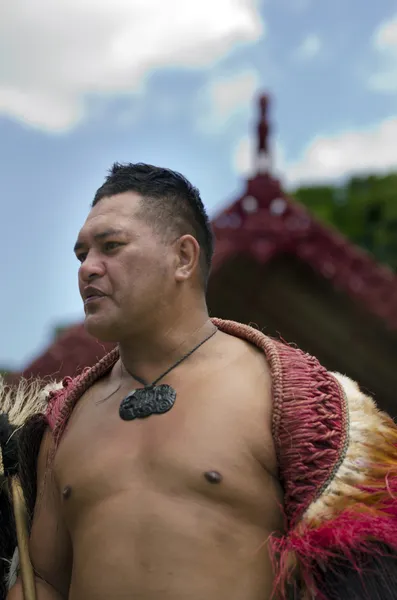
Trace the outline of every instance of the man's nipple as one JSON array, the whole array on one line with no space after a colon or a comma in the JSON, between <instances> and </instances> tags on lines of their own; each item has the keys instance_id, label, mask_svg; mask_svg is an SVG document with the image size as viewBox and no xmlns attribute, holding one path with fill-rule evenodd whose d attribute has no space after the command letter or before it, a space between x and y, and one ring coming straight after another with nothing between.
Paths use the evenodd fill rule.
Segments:
<instances>
[{"instance_id":1,"label":"man's nipple","mask_svg":"<svg viewBox=\"0 0 397 600\"><path fill-rule=\"evenodd\" d=\"M63 499L67 500L71 495L72 491L72 490L71 486L68 485L64 487L62 491L62 495Z\"/></svg>"},{"instance_id":2,"label":"man's nipple","mask_svg":"<svg viewBox=\"0 0 397 600\"><path fill-rule=\"evenodd\" d=\"M212 470L210 471L206 471L204 474L205 479L210 483L215 484L219 484L222 480L223 478L221 474L217 471Z\"/></svg>"}]
</instances>

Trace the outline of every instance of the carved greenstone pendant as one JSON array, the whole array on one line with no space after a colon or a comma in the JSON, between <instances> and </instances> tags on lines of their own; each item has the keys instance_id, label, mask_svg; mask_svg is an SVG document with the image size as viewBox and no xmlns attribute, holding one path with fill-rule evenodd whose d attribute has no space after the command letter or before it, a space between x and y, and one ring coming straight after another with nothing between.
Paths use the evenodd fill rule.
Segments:
<instances>
[{"instance_id":1,"label":"carved greenstone pendant","mask_svg":"<svg viewBox=\"0 0 397 600\"><path fill-rule=\"evenodd\" d=\"M127 421L146 418L154 414L162 414L168 412L174 405L176 398L176 391L170 386L166 384L155 386L148 386L134 390L123 399L120 405L119 412L121 419Z\"/></svg>"}]
</instances>

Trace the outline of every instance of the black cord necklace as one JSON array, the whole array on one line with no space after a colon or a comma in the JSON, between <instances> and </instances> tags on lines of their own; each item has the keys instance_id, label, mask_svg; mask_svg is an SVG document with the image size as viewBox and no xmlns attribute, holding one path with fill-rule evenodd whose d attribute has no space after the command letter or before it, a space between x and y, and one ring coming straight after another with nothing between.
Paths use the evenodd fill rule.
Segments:
<instances>
[{"instance_id":1,"label":"black cord necklace","mask_svg":"<svg viewBox=\"0 0 397 600\"><path fill-rule=\"evenodd\" d=\"M181 358L165 372L150 384L130 372L126 369L129 375L145 387L132 390L122 401L120 405L119 412L121 419L127 421L145 418L155 414L162 414L168 412L174 405L176 398L176 391L168 384L157 385L157 383L191 355L206 342L215 335L218 330L217 326L214 331L185 355Z\"/></svg>"}]
</instances>

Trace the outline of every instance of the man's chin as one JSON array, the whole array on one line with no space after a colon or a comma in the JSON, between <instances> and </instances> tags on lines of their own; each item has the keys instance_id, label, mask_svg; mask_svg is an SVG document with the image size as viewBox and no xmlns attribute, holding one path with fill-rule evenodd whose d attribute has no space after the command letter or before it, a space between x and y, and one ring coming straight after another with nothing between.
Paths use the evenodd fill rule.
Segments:
<instances>
[{"instance_id":1,"label":"man's chin","mask_svg":"<svg viewBox=\"0 0 397 600\"><path fill-rule=\"evenodd\" d=\"M114 331L114 327L103 318L98 318L97 315L86 315L84 323L85 329L90 335L102 342L106 342L117 343L118 340L115 339Z\"/></svg>"}]
</instances>

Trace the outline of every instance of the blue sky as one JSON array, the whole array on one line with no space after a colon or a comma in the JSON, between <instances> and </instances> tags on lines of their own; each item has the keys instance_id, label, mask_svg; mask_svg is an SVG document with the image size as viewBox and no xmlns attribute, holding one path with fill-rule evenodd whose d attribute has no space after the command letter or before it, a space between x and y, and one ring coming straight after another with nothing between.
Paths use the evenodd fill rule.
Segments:
<instances>
[{"instance_id":1,"label":"blue sky","mask_svg":"<svg viewBox=\"0 0 397 600\"><path fill-rule=\"evenodd\" d=\"M94 193L113 161L144 161L180 170L198 186L211 215L236 196L252 166L252 132L256 117L255 95L259 89L271 93L276 167L286 185L340 179L356 172L397 169L397 11L395 1L325 0L201 0L200 4L185 0L58 0L16 0L0 10L0 174L2 233L0 365L18 368L42 350L49 341L54 326L80 320L82 311L77 289L77 263L71 250L78 230L85 218Z\"/></svg>"}]
</instances>

